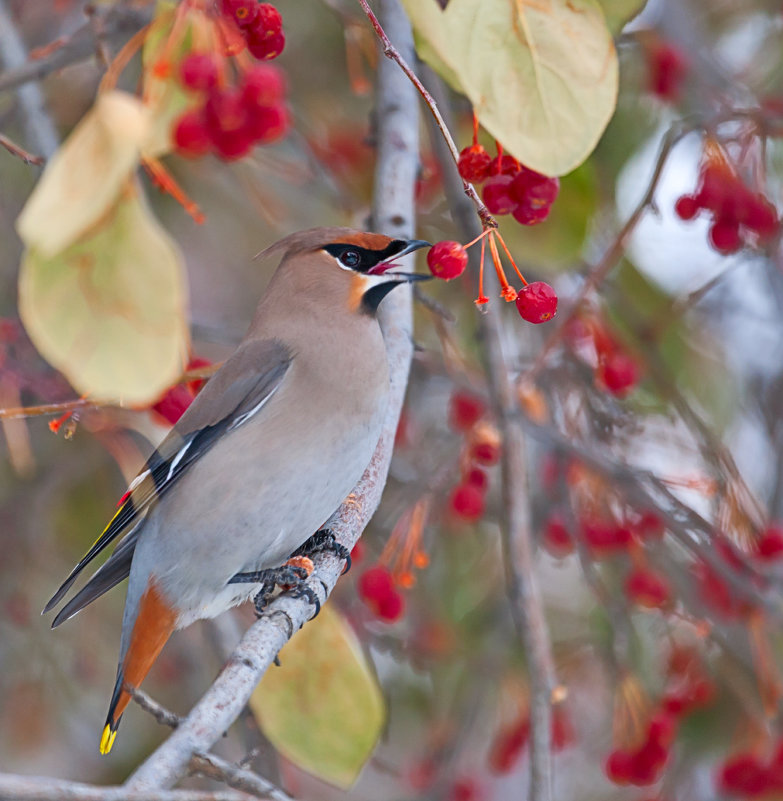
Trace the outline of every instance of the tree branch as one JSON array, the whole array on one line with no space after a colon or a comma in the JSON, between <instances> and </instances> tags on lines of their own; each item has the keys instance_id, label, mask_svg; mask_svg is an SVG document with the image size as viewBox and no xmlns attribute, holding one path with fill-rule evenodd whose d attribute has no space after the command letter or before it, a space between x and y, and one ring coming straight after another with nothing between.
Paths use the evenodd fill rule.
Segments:
<instances>
[{"instance_id":1,"label":"tree branch","mask_svg":"<svg viewBox=\"0 0 783 801\"><path fill-rule=\"evenodd\" d=\"M262 676L286 641L309 619L313 609L306 600L282 595L272 602L267 613L249 629L213 685L173 733L127 781L126 788L136 790L170 787L186 773L193 755L207 752L239 715ZM392 63L383 61L379 68L378 89L378 157L373 215L375 228L399 236L409 236L413 233L415 177L418 169L417 106L411 99L412 90L405 80L401 83L389 71L398 72ZM391 380L391 395L384 429L372 461L354 490L329 523L339 540L350 549L356 541L379 503L388 472L396 429L404 396L412 351L410 292L400 287L385 300L379 311L386 344ZM330 554L318 554L314 560L315 570L308 583L324 601L340 576L342 561ZM382 16L393 31L401 52L413 55L412 34L397 0L381 0Z\"/></svg>"},{"instance_id":2,"label":"tree branch","mask_svg":"<svg viewBox=\"0 0 783 801\"><path fill-rule=\"evenodd\" d=\"M6 72L0 74L0 91L9 90L30 82L40 80L53 72L91 57L95 54L100 44L105 43L113 45L123 42L151 20L153 8L152 3L146 7L135 7L127 3L118 3L109 7L99 6L94 9L90 19L56 47L40 58L36 59L18 58L12 64L6 60ZM4 21L0 26L1 32L5 24ZM0 45L0 53L5 48Z\"/></svg>"},{"instance_id":3,"label":"tree branch","mask_svg":"<svg viewBox=\"0 0 783 801\"><path fill-rule=\"evenodd\" d=\"M37 777L12 774L0 774L0 801L247 801L248 797L244 792L224 791L171 790L167 791L156 790L134 791L124 787L112 787L98 786L45 777Z\"/></svg>"}]
</instances>

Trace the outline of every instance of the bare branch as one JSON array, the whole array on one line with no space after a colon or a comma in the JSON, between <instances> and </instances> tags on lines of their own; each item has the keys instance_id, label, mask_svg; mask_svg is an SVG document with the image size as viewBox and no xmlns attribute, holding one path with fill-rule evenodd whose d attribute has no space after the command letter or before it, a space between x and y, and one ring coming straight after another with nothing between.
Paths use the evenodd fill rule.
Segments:
<instances>
[{"instance_id":1,"label":"bare branch","mask_svg":"<svg viewBox=\"0 0 783 801\"><path fill-rule=\"evenodd\" d=\"M38 59L21 58L12 64L6 62L6 72L0 74L0 91L11 89L32 81L37 81L62 68L89 58L94 55L101 44L117 45L123 42L150 21L153 9L151 4L146 7L139 7L126 3L118 3L107 7L99 6L93 11L91 19L66 39L57 47Z\"/></svg>"},{"instance_id":2,"label":"bare branch","mask_svg":"<svg viewBox=\"0 0 783 801\"><path fill-rule=\"evenodd\" d=\"M0 801L247 801L248 797L244 792L226 791L170 790L169 791L153 790L134 791L124 787L105 787L67 781L58 779L10 774L0 774Z\"/></svg>"},{"instance_id":3,"label":"bare branch","mask_svg":"<svg viewBox=\"0 0 783 801\"><path fill-rule=\"evenodd\" d=\"M191 764L194 772L209 778L223 782L234 789L245 792L257 797L274 801L292 801L290 796L254 772L235 765L213 754L199 753L193 755Z\"/></svg>"},{"instance_id":4,"label":"bare branch","mask_svg":"<svg viewBox=\"0 0 783 801\"><path fill-rule=\"evenodd\" d=\"M54 153L58 146L59 138L51 119L45 109L44 95L36 84L20 86L17 92L18 99L22 114L22 121L26 137L33 149L39 151L47 159ZM15 70L24 65L27 59L26 48L17 28L11 13L7 7L5 0L0 0L0 59L7 70Z\"/></svg>"},{"instance_id":5,"label":"bare branch","mask_svg":"<svg viewBox=\"0 0 783 801\"><path fill-rule=\"evenodd\" d=\"M128 780L126 787L135 790L170 787L186 773L193 755L206 753L240 714L256 685L283 645L310 617L312 610L307 600L283 595L273 601L268 611L245 635L217 680L170 737ZM418 169L417 106L411 99L412 88L404 81L400 84L389 70L397 75L397 68L387 61L379 69L378 161L374 225L376 229L402 236L413 233L415 177ZM410 291L400 287L385 300L379 311L387 349L392 388L385 426L371 463L357 486L328 524L345 546L352 547L377 507L386 480L412 353ZM308 583L325 601L340 575L343 563L331 554L318 554L315 559L315 572ZM382 15L391 27L401 52L413 55L412 35L397 0L382 0ZM396 92L391 102L387 93Z\"/></svg>"}]
</instances>

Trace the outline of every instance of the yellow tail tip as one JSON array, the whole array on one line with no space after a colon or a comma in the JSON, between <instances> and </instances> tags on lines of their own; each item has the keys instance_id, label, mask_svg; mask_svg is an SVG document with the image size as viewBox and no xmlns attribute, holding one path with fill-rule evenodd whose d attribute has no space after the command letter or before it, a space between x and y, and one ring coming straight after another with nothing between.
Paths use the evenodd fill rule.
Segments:
<instances>
[{"instance_id":1,"label":"yellow tail tip","mask_svg":"<svg viewBox=\"0 0 783 801\"><path fill-rule=\"evenodd\" d=\"M99 748L101 755L106 755L111 751L117 732L111 730L110 724L106 724L102 734Z\"/></svg>"}]
</instances>

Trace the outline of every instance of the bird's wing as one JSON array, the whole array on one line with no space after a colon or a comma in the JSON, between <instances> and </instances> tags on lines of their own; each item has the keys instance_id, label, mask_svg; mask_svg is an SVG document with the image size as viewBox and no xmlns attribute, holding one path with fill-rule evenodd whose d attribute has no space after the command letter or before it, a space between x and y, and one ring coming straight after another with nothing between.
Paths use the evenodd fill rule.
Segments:
<instances>
[{"instance_id":1,"label":"bird's wing","mask_svg":"<svg viewBox=\"0 0 783 801\"><path fill-rule=\"evenodd\" d=\"M119 535L129 530L136 535L131 538L134 548L138 527L156 500L169 490L192 464L209 450L219 437L240 426L259 413L280 386L292 360L292 355L282 343L274 340L251 340L241 346L205 386L179 421L149 458L144 468L131 484L111 521L44 608L44 612L51 610L62 598L85 567ZM126 572L80 606L85 605L125 577L130 565L131 548L121 562ZM90 581L106 578L108 574L102 576L102 567ZM80 595L89 588L87 584Z\"/></svg>"}]
</instances>

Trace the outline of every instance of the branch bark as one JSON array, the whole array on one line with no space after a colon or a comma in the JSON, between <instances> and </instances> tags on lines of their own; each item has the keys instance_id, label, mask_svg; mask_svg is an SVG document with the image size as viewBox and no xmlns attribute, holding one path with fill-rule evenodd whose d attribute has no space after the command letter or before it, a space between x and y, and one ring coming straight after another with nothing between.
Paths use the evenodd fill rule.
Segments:
<instances>
[{"instance_id":1,"label":"branch bark","mask_svg":"<svg viewBox=\"0 0 783 801\"><path fill-rule=\"evenodd\" d=\"M0 774L0 801L247 801L249 797L245 793L236 791L156 790L134 791L124 787L110 787L98 786L57 779L9 774Z\"/></svg>"},{"instance_id":2,"label":"branch bark","mask_svg":"<svg viewBox=\"0 0 783 801\"><path fill-rule=\"evenodd\" d=\"M193 755L207 752L239 715L261 677L286 641L308 620L313 610L307 601L282 595L270 604L269 611L249 629L213 685L172 734L132 775L124 787L136 791L170 787L186 773ZM393 63L382 60L378 78L378 156L373 214L374 228L399 237L413 234L415 177L418 169L417 106L410 86ZM385 426L371 463L356 488L328 524L341 542L352 548L378 505L387 476L413 348L410 293L402 287L386 298L379 311L387 348L392 390ZM381 15L395 37L399 50L413 57L412 31L397 0L381 0ZM343 562L330 554L317 555L310 585L324 602L339 577Z\"/></svg>"}]
</instances>

